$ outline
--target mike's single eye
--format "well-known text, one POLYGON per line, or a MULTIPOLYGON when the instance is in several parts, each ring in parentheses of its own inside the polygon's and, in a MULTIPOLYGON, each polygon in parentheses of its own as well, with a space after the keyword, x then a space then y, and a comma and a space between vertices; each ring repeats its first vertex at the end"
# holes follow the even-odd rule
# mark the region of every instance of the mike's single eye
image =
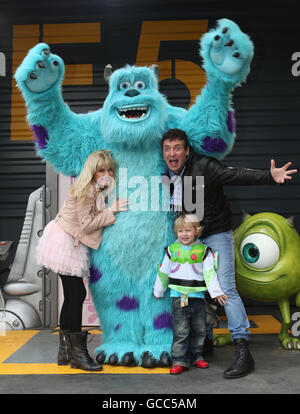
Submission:
POLYGON ((273 238, 265 234, 260 233, 256 233, 248 236, 242 241, 240 248, 240 253, 244 261, 250 266, 254 268, 261 269, 269 268, 275 264, 279 259, 280 255, 280 251, 278 245, 273 238))
POLYGON ((134 83, 134 87, 138 89, 144 89, 145 87, 145 83, 142 81, 137 81, 134 83))
POLYGON ((121 91, 122 90, 128 89, 131 85, 131 83, 129 82, 122 82, 119 87, 120 87, 121 91))

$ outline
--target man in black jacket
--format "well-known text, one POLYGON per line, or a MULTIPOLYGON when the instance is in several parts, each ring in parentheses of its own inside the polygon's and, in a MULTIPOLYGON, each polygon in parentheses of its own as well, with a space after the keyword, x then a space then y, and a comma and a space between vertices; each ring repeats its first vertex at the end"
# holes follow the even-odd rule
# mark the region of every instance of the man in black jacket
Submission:
POLYGON ((189 144, 188 138, 184 131, 177 129, 172 129, 165 133, 162 140, 163 155, 168 168, 167 175, 173 184, 171 188, 171 208, 178 212, 193 212, 199 215, 196 206, 200 206, 197 194, 204 196, 204 211, 199 218, 204 229, 201 241, 210 247, 213 251, 218 252, 218 278, 222 289, 229 299, 224 307, 228 321, 228 325, 236 351, 236 360, 229 368, 224 371, 224 377, 229 379, 242 377, 254 370, 254 361, 248 348, 249 330, 250 326, 243 303, 236 289, 235 278, 234 241, 232 227, 232 215, 230 207, 223 190, 223 185, 271 185, 284 183, 298 170, 288 170, 291 162, 280 168, 276 168, 274 160, 271 160, 271 170, 262 170, 227 167, 214 158, 196 154, 189 144), (198 183, 197 178, 204 177, 204 193, 201 189, 202 185, 198 183), (187 191, 193 198, 187 203, 186 197, 187 191), (186 179, 191 176, 191 180, 186 179))

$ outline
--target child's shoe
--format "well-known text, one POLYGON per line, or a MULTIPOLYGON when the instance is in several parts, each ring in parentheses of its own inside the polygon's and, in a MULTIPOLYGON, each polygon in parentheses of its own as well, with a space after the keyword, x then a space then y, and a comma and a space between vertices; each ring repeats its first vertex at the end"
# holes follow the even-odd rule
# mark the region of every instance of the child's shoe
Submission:
POLYGON ((207 362, 203 360, 199 360, 195 363, 195 367, 196 365, 199 368, 203 368, 201 369, 208 368, 209 365, 208 362, 207 362))
POLYGON ((181 374, 183 371, 189 369, 180 365, 173 365, 170 369, 170 374, 175 375, 181 374))

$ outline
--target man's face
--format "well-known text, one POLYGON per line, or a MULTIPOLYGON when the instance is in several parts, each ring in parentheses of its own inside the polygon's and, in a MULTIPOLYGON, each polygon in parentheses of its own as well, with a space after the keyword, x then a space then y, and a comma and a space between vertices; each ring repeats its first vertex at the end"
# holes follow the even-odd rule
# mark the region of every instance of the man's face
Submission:
POLYGON ((178 138, 172 140, 166 139, 163 143, 163 153, 164 159, 167 164, 169 169, 176 174, 179 174, 185 163, 187 157, 189 153, 189 148, 187 149, 184 148, 184 141, 178 138))

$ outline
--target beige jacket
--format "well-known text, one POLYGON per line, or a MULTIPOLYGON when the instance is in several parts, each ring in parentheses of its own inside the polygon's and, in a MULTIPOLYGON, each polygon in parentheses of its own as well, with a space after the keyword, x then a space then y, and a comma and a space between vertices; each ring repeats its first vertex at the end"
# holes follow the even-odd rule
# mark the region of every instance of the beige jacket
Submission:
MULTIPOLYGON (((96 199, 101 197, 100 190, 95 185, 91 185, 87 193, 84 201, 80 203, 77 198, 69 194, 54 221, 69 234, 74 237, 74 245, 77 246, 79 241, 91 248, 98 249, 102 239, 103 228, 112 224, 116 221, 115 217, 112 211, 106 208, 99 210, 96 205, 96 199)), ((100 204, 104 205, 104 201, 100 204)))

